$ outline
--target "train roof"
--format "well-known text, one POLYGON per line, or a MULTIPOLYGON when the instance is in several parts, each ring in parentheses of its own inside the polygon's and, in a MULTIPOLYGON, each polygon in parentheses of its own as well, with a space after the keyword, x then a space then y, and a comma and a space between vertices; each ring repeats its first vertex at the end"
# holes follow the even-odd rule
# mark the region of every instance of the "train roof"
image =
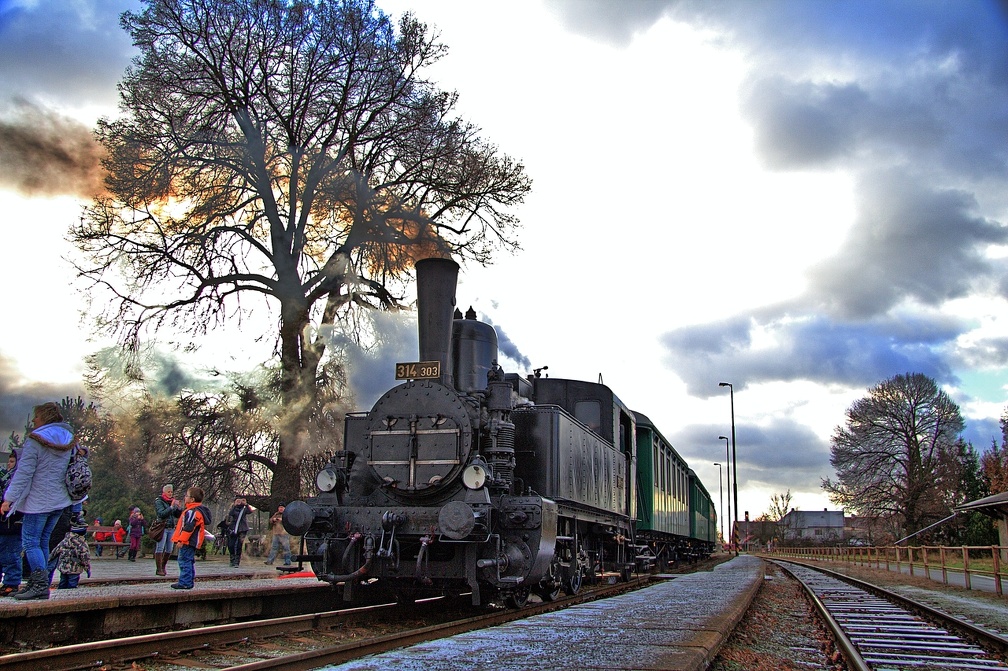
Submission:
POLYGON ((695 473, 688 463, 678 452, 672 444, 661 432, 653 422, 645 415, 637 411, 633 411, 637 425, 650 430, 657 434, 659 437, 687 467, 688 471, 688 477, 696 482, 698 486, 705 495, 710 497, 709 492, 699 477, 695 473))
POLYGON ((685 459, 680 455, 671 442, 665 437, 654 423, 645 415, 637 411, 633 411, 636 423, 638 427, 646 428, 657 434, 662 441, 675 455, 682 463, 688 465, 685 459))

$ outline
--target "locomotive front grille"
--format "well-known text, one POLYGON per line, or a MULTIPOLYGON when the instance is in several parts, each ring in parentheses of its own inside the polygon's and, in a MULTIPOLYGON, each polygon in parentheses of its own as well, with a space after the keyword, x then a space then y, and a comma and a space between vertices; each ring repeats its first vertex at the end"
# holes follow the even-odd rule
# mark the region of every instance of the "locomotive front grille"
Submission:
POLYGON ((360 436, 366 443, 366 463, 376 477, 383 480, 388 491, 403 495, 420 494, 442 486, 455 479, 463 469, 472 440, 472 423, 467 406, 454 390, 429 380, 411 380, 388 391, 375 405, 367 419, 367 431, 360 436))
POLYGON ((371 443, 371 457, 367 462, 386 482, 400 490, 414 491, 437 485, 456 467, 462 463, 459 453, 460 443, 460 431, 456 428, 441 428, 437 429, 393 430, 372 431, 370 435, 371 443))

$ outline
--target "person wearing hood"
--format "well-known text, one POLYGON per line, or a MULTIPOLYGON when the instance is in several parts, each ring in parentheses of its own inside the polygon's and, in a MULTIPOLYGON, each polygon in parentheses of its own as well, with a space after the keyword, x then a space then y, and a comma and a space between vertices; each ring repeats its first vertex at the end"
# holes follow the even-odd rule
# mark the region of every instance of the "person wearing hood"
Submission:
POLYGON ((139 551, 140 551, 145 528, 145 520, 143 514, 138 506, 134 506, 131 510, 128 522, 128 533, 130 544, 127 557, 129 561, 134 562, 139 551))
POLYGON ((195 570, 195 553, 203 544, 206 534, 207 525, 211 524, 211 512, 202 502, 204 494, 202 488, 194 486, 188 488, 184 500, 184 510, 177 522, 172 537, 172 542, 177 544, 178 550, 177 556, 179 567, 179 580, 169 586, 173 589, 187 590, 194 588, 195 570))
POLYGON ((64 422, 59 406, 51 402, 34 407, 32 420, 33 430, 25 440, 15 473, 4 493, 0 514, 23 513, 21 541, 31 571, 26 586, 14 596, 19 600, 48 599, 50 582, 47 564, 51 534, 64 511, 73 505, 67 490, 65 479, 75 441, 71 426, 64 422))
MULTIPOLYGON (((0 518, 0 569, 3 573, 3 579, 0 585, 0 597, 12 596, 18 591, 22 577, 21 537, 22 523, 22 514, 17 512, 11 515, 0 518)), ((0 493, 6 490, 16 470, 20 451, 14 448, 8 457, 5 469, 0 469, 0 493)))
POLYGON ((78 585, 81 573, 86 572, 88 577, 91 578, 91 568, 89 551, 85 536, 87 532, 87 523, 79 514, 63 539, 52 551, 49 558, 60 571, 60 578, 57 589, 75 589, 78 585))

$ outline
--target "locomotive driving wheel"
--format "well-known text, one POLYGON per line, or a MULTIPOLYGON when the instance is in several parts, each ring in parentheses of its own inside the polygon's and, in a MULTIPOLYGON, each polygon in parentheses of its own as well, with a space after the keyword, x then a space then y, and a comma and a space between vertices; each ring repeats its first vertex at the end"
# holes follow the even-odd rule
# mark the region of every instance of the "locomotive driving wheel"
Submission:
POLYGON ((540 586, 536 591, 537 595, 541 597, 543 601, 550 602, 555 600, 559 597, 561 590, 561 585, 556 583, 551 582, 540 586))
POLYGON ((509 608, 519 609, 525 606, 531 593, 531 588, 526 586, 518 586, 508 592, 505 597, 505 603, 509 608))
POLYGON ((578 545, 577 551, 569 566, 563 585, 564 591, 568 596, 574 596, 579 592, 582 585, 584 574, 589 564, 589 558, 587 553, 584 548, 578 545))
POLYGON ((397 607, 405 609, 412 608, 415 604, 418 597, 418 591, 410 587, 398 587, 394 593, 395 602, 397 607))
POLYGON ((563 582, 560 576, 561 570, 559 559, 555 557, 549 568, 549 572, 540 582, 535 591, 536 594, 541 597, 543 601, 550 602, 556 600, 559 596, 563 582))
POLYGON ((573 596, 579 593, 582 583, 582 571, 580 565, 575 565, 568 578, 564 583, 564 592, 569 596, 573 596))

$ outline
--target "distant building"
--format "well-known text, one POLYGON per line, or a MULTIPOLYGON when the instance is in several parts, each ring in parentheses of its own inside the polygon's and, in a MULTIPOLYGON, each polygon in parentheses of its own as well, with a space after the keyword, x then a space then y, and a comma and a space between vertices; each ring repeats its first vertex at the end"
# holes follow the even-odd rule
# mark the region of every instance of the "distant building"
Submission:
POLYGON ((876 517, 857 516, 853 515, 844 517, 844 537, 849 545, 877 545, 881 541, 890 542, 894 539, 883 530, 880 520, 876 517))
POLYGON ((833 511, 825 509, 821 511, 811 511, 793 510, 786 514, 777 524, 778 531, 782 542, 790 544, 833 544, 844 541, 845 520, 843 510, 833 511))
POLYGON ((780 534, 776 522, 760 520, 751 521, 741 520, 734 524, 735 534, 741 548, 747 550, 763 550, 780 540, 780 534))

